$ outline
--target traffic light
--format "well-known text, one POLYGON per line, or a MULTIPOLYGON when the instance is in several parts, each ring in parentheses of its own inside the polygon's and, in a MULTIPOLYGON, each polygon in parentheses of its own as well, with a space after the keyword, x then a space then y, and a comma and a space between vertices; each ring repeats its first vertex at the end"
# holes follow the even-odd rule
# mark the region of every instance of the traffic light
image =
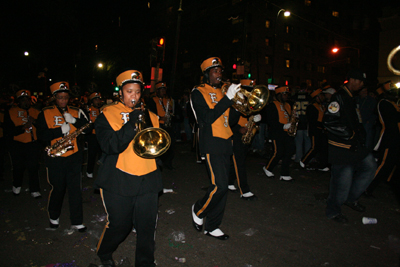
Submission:
POLYGON ((164 46, 164 38, 159 38, 157 46, 162 47, 164 46))
POLYGON ((251 76, 251 73, 248 73, 248 77, 250 80, 251 76))
POLYGON ((237 65, 235 64, 234 63, 232 68, 235 70, 237 69, 237 65))
POLYGON ((165 39, 163 37, 159 37, 157 43, 157 61, 158 63, 162 63, 164 61, 165 51, 165 39))
POLYGON ((117 93, 119 91, 119 87, 115 87, 114 89, 117 93))

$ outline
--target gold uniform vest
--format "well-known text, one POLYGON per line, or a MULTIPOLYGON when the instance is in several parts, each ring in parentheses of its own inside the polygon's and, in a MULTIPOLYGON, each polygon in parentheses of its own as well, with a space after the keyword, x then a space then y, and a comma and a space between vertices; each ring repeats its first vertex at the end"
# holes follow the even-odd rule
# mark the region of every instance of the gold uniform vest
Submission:
MULTIPOLYGON (((156 96, 154 98, 153 96, 153 101, 155 101, 157 109, 157 115, 161 117, 164 117, 166 113, 167 112, 163 109, 167 107, 168 100, 169 101, 170 101, 169 105, 171 108, 173 104, 172 99, 168 98, 160 98, 156 96)), ((159 122, 163 124, 166 123, 162 120, 159 120, 159 122)))
MULTIPOLYGON (((51 129, 60 128, 61 126, 65 121, 64 117, 56 106, 51 106, 43 109, 44 115, 48 128, 51 129)), ((71 150, 69 150, 60 157, 67 157, 77 152, 78 150, 78 146, 76 138, 72 141, 74 148, 71 150)), ((70 113, 73 117, 78 118, 79 116, 79 109, 73 107, 67 106, 67 110, 66 112, 70 113)), ((70 124, 71 130, 70 128, 69 134, 71 134, 77 130, 72 124, 70 124)), ((51 145, 52 145, 62 138, 62 137, 51 140, 51 145)))
POLYGON ((314 106, 318 111, 318 122, 322 122, 325 110, 325 108, 319 103, 316 102, 313 104, 314 106))
MULTIPOLYGON (((20 126, 26 124, 28 121, 28 115, 35 119, 37 119, 38 115, 40 111, 34 108, 30 108, 27 114, 27 111, 18 107, 19 106, 13 106, 9 111, 10 117, 13 122, 15 126, 20 126)), ((32 129, 27 129, 21 134, 13 137, 14 140, 17 141, 24 143, 28 143, 37 140, 36 131, 36 127, 32 125, 32 129), (33 138, 32 136, 33 133, 33 138)))
MULTIPOLYGON (((282 124, 286 124, 290 122, 291 111, 291 107, 287 102, 284 104, 276 100, 274 101, 273 101, 276 106, 278 112, 279 118, 279 122, 282 124)), ((288 131, 288 129, 283 130, 286 131, 288 131)))
MULTIPOLYGON (((97 117, 100 113, 100 109, 96 108, 92 106, 89 109, 89 111, 90 121, 94 123, 97 117)), ((92 134, 95 134, 95 130, 93 127, 92 134)))
MULTIPOLYGON (((140 157, 134 152, 133 147, 133 137, 132 140, 128 146, 123 152, 119 154, 116 166, 116 168, 124 172, 132 175, 141 176, 147 174, 156 170, 157 168, 155 159, 145 159, 140 157)), ((119 102, 116 104, 110 105, 102 109, 102 111, 111 127, 116 131, 120 130, 124 124, 126 124, 129 120, 129 113, 132 112, 132 109, 119 102)), ((154 128, 159 128, 159 123, 157 115, 149 111, 150 118, 154 128)))
POLYGON ((246 118, 242 116, 240 116, 238 123, 241 127, 246 127, 248 122, 248 118, 246 118))
MULTIPOLYGON (((221 138, 226 139, 230 138, 233 134, 231 129, 229 125, 229 112, 230 108, 228 108, 219 118, 212 123, 212 132, 213 136, 221 138)), ((215 105, 225 96, 220 89, 215 89, 207 84, 205 84, 196 88, 202 93, 203 97, 208 105, 210 109, 214 109, 215 105)))

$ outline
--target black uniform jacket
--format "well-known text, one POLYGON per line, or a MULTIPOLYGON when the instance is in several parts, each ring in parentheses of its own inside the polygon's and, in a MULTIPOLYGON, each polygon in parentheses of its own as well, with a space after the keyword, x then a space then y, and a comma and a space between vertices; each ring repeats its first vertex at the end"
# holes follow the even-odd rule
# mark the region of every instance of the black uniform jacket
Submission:
POLYGON ((114 131, 103 113, 98 116, 95 122, 95 129, 97 138, 102 151, 102 156, 99 162, 100 165, 95 183, 95 188, 101 188, 112 193, 124 196, 135 196, 150 193, 158 193, 163 189, 161 171, 158 168, 154 171, 142 176, 137 176, 126 173, 116 168, 118 158, 120 153, 124 152, 127 147, 136 135, 135 124, 137 120, 137 114, 133 117, 133 112, 129 114, 130 119, 119 131, 114 131))
POLYGON ((379 118, 382 128, 378 142, 375 147, 374 150, 378 151, 380 149, 391 148, 398 149, 400 146, 400 114, 399 109, 394 102, 390 101, 386 99, 379 100, 378 107, 379 118))
POLYGON ((232 137, 225 139, 213 136, 212 129, 212 125, 233 103, 226 95, 215 105, 213 109, 209 108, 209 107, 202 94, 197 88, 194 88, 191 95, 191 104, 193 109, 198 123, 199 129, 199 143, 200 153, 202 156, 206 154, 233 154, 232 141, 232 137))
POLYGON ((324 116, 324 125, 328 132, 329 154, 329 162, 332 164, 352 164, 365 158, 369 152, 365 145, 366 135, 364 128, 362 124, 361 117, 357 108, 353 95, 346 86, 342 86, 332 97, 324 116))

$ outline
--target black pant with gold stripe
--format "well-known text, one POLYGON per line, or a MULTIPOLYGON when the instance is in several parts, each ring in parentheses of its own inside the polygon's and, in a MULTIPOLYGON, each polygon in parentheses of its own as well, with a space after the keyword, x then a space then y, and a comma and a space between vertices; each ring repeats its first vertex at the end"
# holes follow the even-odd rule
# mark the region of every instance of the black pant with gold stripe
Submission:
POLYGON ((227 154, 206 154, 206 162, 207 170, 211 180, 211 184, 208 189, 204 197, 196 202, 194 206, 194 211, 199 218, 206 218, 205 226, 204 230, 211 232, 219 227, 222 221, 227 198, 229 174, 230 162, 231 155, 227 154))
POLYGON ((242 135, 240 134, 234 133, 233 140, 233 146, 234 154, 232 158, 230 170, 230 174, 229 185, 233 185, 236 178, 241 196, 246 193, 251 191, 247 182, 247 176, 246 165, 245 163, 250 145, 244 144, 241 139, 242 135))
POLYGON ((366 191, 371 194, 378 186, 380 182, 385 181, 392 183, 394 178, 394 174, 400 162, 399 163, 400 152, 400 148, 395 146, 393 147, 383 149, 378 152, 378 166, 375 175, 374 179, 369 186, 366 191))
POLYGON ((112 254, 125 239, 132 230, 134 226, 137 234, 135 261, 135 266, 154 266, 155 234, 158 210, 158 193, 152 193, 142 194, 138 196, 123 196, 103 190, 101 190, 102 200, 108 216, 108 222, 99 241, 97 249, 97 254, 102 261, 112 260, 112 254))
POLYGON ((22 186, 25 170, 27 170, 29 175, 29 188, 30 192, 40 192, 39 173, 39 162, 40 154, 42 146, 36 141, 27 143, 17 142, 19 141, 13 141, 11 146, 10 153, 12 161, 13 169, 13 187, 20 187, 22 186))
POLYGON ((282 176, 290 176, 290 171, 289 169, 292 155, 295 153, 295 149, 294 138, 286 134, 280 137, 273 139, 273 147, 274 151, 272 156, 265 167, 268 171, 272 172, 281 159, 282 159, 281 169, 280 174, 282 176))
POLYGON ((328 142, 326 134, 320 133, 315 134, 317 135, 311 136, 311 147, 308 152, 304 155, 300 162, 302 162, 306 165, 314 158, 316 158, 318 163, 318 168, 322 169, 328 166, 328 142))
POLYGON ((82 191, 81 167, 82 165, 83 155, 81 151, 79 151, 67 157, 54 157, 56 158, 46 157, 46 163, 48 175, 48 181, 52 188, 49 196, 48 211, 50 219, 57 220, 60 216, 63 202, 66 191, 68 191, 68 196, 70 215, 71 225, 79 225, 83 223, 82 191))

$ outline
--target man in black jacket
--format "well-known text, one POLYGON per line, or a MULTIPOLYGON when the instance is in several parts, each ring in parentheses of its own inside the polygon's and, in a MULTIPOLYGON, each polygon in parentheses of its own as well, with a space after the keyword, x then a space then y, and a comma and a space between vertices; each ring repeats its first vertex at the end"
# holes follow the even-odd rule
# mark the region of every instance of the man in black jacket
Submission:
POLYGON ((348 83, 342 85, 338 92, 333 95, 324 116, 324 124, 328 132, 329 154, 329 161, 332 165, 331 172, 330 190, 327 202, 326 215, 331 219, 337 222, 344 223, 349 221, 341 212, 341 206, 344 204, 359 212, 365 211, 365 207, 358 203, 359 198, 371 182, 374 176, 376 168, 376 163, 372 154, 365 145, 365 131, 363 127, 360 114, 354 99, 354 94, 363 87, 366 77, 360 70, 351 70, 348 75, 348 83))

